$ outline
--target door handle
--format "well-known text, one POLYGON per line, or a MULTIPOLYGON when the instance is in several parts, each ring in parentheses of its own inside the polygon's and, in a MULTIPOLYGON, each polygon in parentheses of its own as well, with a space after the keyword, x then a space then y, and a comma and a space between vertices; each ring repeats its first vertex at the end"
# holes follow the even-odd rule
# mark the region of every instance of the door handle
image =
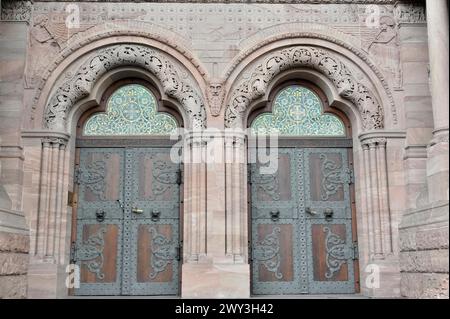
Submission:
POLYGON ((328 208, 324 210, 325 219, 328 220, 328 221, 333 219, 334 212, 333 209, 329 208, 328 208))
POLYGON ((318 214, 317 212, 311 209, 311 207, 306 207, 305 210, 306 213, 312 216, 317 216, 318 214))
POLYGON ((151 213, 151 219, 154 223, 155 222, 159 221, 161 213, 160 211, 154 210, 151 213))
POLYGON ((280 211, 272 211, 270 212, 271 220, 275 222, 279 221, 280 217, 280 211))
POLYGON ((105 219, 106 212, 104 211, 97 210, 95 214, 96 216, 96 220, 99 222, 103 222, 105 219))
POLYGON ((133 213, 136 214, 143 214, 144 211, 143 210, 136 207, 133 207, 132 210, 133 213))

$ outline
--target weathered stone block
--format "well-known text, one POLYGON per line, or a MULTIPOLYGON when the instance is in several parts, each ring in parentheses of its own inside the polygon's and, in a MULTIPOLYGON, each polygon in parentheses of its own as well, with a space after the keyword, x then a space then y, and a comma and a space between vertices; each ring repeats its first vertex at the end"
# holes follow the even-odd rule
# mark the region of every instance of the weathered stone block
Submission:
POLYGON ((10 233, 4 232, 0 232, 0 252, 15 252, 28 253, 29 249, 29 236, 27 235, 10 233))
POLYGON ((400 266, 402 271, 407 272, 442 273, 448 272, 449 257, 448 250, 428 250, 426 251, 422 251, 402 252, 400 255, 400 266))
POLYGON ((402 296, 410 298, 424 298, 428 299, 445 298, 449 297, 449 274, 434 274, 412 273, 402 273, 402 283, 401 288, 402 296))
POLYGON ((0 276, 0 298, 20 299, 26 297, 26 293, 27 279, 25 275, 18 276, 0 276))
POLYGON ((29 261, 28 254, 12 253, 0 253, 0 275, 22 275, 27 273, 28 261, 29 261))

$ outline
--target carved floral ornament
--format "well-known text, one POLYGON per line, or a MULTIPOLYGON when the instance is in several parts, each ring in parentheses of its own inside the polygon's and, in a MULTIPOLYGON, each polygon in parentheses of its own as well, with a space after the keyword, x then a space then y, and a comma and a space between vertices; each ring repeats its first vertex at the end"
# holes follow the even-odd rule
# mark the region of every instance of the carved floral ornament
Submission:
POLYGON ((71 108, 76 102, 90 94, 94 85, 99 78, 109 71, 121 66, 135 66, 143 68, 153 74, 160 82, 166 95, 179 101, 189 118, 191 128, 204 128, 206 125, 206 114, 205 107, 200 94, 186 79, 182 79, 171 61, 160 52, 156 50, 140 45, 133 45, 117 45, 100 50, 81 65, 73 76, 62 84, 51 97, 46 107, 44 115, 44 127, 53 130, 65 130, 67 123, 67 115, 71 108))
POLYGON ((242 127, 245 113, 252 102, 264 95, 268 89, 270 82, 278 75, 284 71, 298 67, 309 68, 313 69, 323 74, 332 81, 337 89, 340 96, 350 101, 357 107, 361 117, 364 130, 382 129, 384 126, 384 119, 383 110, 373 92, 363 84, 356 80, 347 66, 337 57, 331 53, 321 49, 310 47, 299 46, 291 48, 277 51, 264 58, 263 62, 254 67, 248 78, 240 82, 235 88, 225 110, 225 126, 231 128, 242 127))

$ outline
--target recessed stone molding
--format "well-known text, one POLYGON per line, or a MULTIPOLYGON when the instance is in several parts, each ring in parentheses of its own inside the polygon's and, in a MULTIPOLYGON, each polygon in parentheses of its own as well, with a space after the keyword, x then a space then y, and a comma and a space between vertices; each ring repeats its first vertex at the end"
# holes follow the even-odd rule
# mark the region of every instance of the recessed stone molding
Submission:
POLYGON ((384 120, 383 109, 375 96, 371 90, 355 79, 350 70, 338 57, 331 53, 321 49, 310 47, 298 46, 293 48, 285 49, 275 52, 266 57, 262 63, 256 65, 250 73, 249 77, 241 82, 233 91, 225 112, 225 126, 231 128, 243 126, 243 118, 244 114, 252 102, 264 95, 271 81, 279 74, 287 70, 300 67, 311 68, 321 73, 331 80, 337 89, 340 96, 351 101, 358 108, 363 124, 363 130, 383 129, 384 125, 384 120))
POLYGON ((172 62, 160 52, 144 46, 131 44, 129 45, 118 45, 99 50, 93 57, 91 57, 81 65, 73 76, 58 87, 56 91, 50 99, 45 110, 43 127, 54 130, 66 130, 67 118, 67 114, 73 105, 82 98, 88 96, 97 80, 107 72, 124 65, 132 65, 140 67, 152 73, 160 82, 163 88, 165 94, 180 102, 184 109, 190 120, 190 125, 194 128, 202 128, 206 126, 206 111, 200 93, 195 90, 192 85, 182 80, 172 62))

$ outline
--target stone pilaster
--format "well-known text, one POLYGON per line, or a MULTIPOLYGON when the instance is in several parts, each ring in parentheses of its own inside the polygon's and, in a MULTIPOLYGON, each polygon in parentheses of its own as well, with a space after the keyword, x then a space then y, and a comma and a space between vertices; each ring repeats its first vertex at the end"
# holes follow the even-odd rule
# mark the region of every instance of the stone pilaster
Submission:
MULTIPOLYGON (((190 193, 195 189, 207 189, 205 201, 207 218, 205 220, 205 237, 198 239, 200 244, 205 246, 206 250, 195 260, 186 260, 183 266, 182 297, 187 298, 237 298, 250 297, 250 269, 247 260, 247 205, 246 182, 246 157, 245 136, 216 130, 207 131, 201 137, 197 137, 197 145, 206 151, 202 151, 202 166, 206 171, 206 176, 202 174, 201 179, 194 186, 190 193)), ((191 241, 194 236, 185 234, 185 241, 191 241)), ((189 217, 189 212, 185 211, 185 216, 189 217)), ((185 224, 185 231, 189 226, 185 224)), ((185 167, 190 166, 186 162, 185 167)), ((194 175, 188 178, 193 179, 194 175)))

